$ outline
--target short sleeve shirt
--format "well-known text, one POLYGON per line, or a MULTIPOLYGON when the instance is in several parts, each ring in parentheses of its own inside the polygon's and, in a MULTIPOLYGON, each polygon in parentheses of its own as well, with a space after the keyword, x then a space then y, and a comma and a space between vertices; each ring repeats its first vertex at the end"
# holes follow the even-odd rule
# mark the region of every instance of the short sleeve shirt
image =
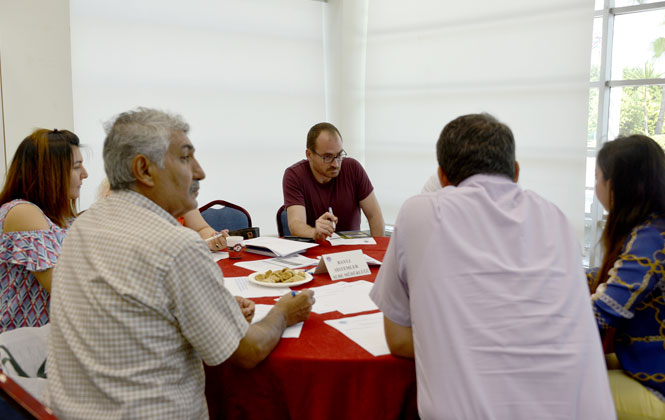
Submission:
POLYGON ((524 191, 507 177, 475 174, 455 187, 449 186, 435 192, 418 195, 407 200, 400 210, 386 255, 370 295, 387 318, 398 325, 412 327, 418 390, 418 406, 420 418, 481 419, 616 419, 599 336, 593 317, 583 270, 580 249, 571 225, 557 207, 530 191, 524 191))
POLYGON ((32 272, 38 272, 47 270, 55 266, 59 256, 62 243, 66 234, 66 230, 56 225, 44 215, 49 227, 45 230, 3 232, 4 221, 9 211, 16 205, 30 203, 23 200, 14 200, 4 204, 0 208, 0 291, 0 332, 8 331, 21 327, 38 327, 49 323, 49 294, 40 284, 32 272))
POLYGON ((222 284, 222 274, 205 244, 195 232, 179 225, 175 218, 144 196, 132 191, 120 191, 95 204, 74 222, 64 243, 59 263, 55 271, 51 305, 51 333, 47 364, 49 380, 46 399, 57 416, 69 419, 173 418, 206 419, 208 415, 204 394, 204 376, 202 360, 211 365, 223 363, 235 350, 249 327, 235 300, 222 284))
POLYGON ((286 169, 283 178, 283 184, 284 204, 286 208, 295 205, 305 206, 306 211, 307 225, 314 226, 317 219, 331 208, 339 220, 336 231, 359 230, 361 219, 359 202, 368 197, 374 189, 367 174, 359 162, 351 158, 345 158, 342 162, 341 169, 337 177, 324 184, 319 183, 315 178, 307 160, 302 160, 286 169))

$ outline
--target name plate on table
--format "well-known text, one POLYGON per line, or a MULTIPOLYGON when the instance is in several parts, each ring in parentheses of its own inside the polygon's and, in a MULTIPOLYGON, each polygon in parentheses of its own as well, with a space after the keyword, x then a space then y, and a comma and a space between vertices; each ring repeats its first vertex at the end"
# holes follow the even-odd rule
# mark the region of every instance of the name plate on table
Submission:
POLYGON ((349 251, 322 255, 318 265, 313 273, 318 274, 328 272, 332 280, 339 280, 364 275, 368 275, 371 273, 362 251, 360 250, 349 251))

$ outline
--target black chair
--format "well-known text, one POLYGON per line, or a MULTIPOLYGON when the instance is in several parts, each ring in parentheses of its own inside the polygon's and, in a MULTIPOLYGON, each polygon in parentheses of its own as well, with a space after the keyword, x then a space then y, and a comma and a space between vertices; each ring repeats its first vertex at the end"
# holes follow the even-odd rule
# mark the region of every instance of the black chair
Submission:
POLYGON ((286 210, 284 205, 282 205, 277 212, 276 219, 278 230, 279 237, 290 236, 291 234, 288 223, 288 218, 286 210))
POLYGON ((222 200, 214 200, 199 208, 200 212, 205 221, 214 229, 218 231, 225 229, 232 231, 252 227, 251 215, 243 208, 235 204, 222 200))

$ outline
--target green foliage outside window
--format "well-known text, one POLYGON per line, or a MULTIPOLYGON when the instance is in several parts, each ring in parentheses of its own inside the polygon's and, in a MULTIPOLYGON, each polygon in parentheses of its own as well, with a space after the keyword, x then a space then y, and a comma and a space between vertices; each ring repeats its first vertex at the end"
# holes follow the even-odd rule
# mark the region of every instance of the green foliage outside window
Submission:
MULTIPOLYGON (((665 115, 665 85, 651 85, 647 86, 624 87, 621 102, 620 135, 628 135, 638 133, 650 136, 657 140, 662 146, 665 141, 663 130, 665 115)), ((652 42, 653 58, 640 67, 627 68, 623 70, 623 80, 631 80, 663 78, 664 75, 655 71, 653 62, 665 59, 665 37, 660 37, 652 42)))
MULTIPOLYGON (((661 113, 661 108, 663 104, 663 86, 657 85, 643 86, 638 86, 624 87, 621 98, 620 135, 641 134, 649 135, 662 134, 662 129, 663 123, 661 113)), ((662 77, 659 73, 654 72, 654 66, 650 63, 645 63, 644 67, 636 67, 624 69, 623 74, 623 80, 648 79, 652 79, 662 77)))

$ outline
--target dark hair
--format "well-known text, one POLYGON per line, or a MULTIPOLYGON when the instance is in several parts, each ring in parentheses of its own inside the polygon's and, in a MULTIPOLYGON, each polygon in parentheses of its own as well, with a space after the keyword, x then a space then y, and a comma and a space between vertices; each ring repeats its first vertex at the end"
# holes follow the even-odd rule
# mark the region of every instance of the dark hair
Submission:
POLYGON ((54 130, 38 129, 22 141, 13 157, 12 162, 7 173, 5 183, 0 195, 0 203, 5 203, 17 199, 26 200, 38 206, 51 221, 61 227, 65 227, 68 219, 76 216, 75 200, 69 199, 69 192, 72 166, 73 162, 73 147, 79 147, 79 138, 73 133, 67 130, 54 130))
POLYGON ((653 139, 643 135, 634 135, 627 137, 620 137, 613 141, 605 143, 598 153, 596 162, 605 180, 609 181, 609 214, 600 240, 605 252, 601 267, 595 282, 590 291, 595 292, 598 285, 607 281, 608 273, 616 261, 626 239, 632 230, 638 225, 644 222, 654 213, 661 215, 665 210, 665 152, 653 139))
POLYGON ((335 133, 342 139, 340 132, 338 130, 333 124, 325 122, 321 122, 311 127, 307 135, 307 141, 306 146, 308 150, 315 151, 316 141, 321 132, 326 131, 331 133, 335 133))
POLYGON ((510 128, 489 114, 484 113, 461 116, 448 123, 443 129, 437 143, 437 159, 439 165, 452 185, 456 186, 467 178, 477 174, 495 174, 504 175, 513 180, 515 175, 515 147, 513 135, 510 128))

